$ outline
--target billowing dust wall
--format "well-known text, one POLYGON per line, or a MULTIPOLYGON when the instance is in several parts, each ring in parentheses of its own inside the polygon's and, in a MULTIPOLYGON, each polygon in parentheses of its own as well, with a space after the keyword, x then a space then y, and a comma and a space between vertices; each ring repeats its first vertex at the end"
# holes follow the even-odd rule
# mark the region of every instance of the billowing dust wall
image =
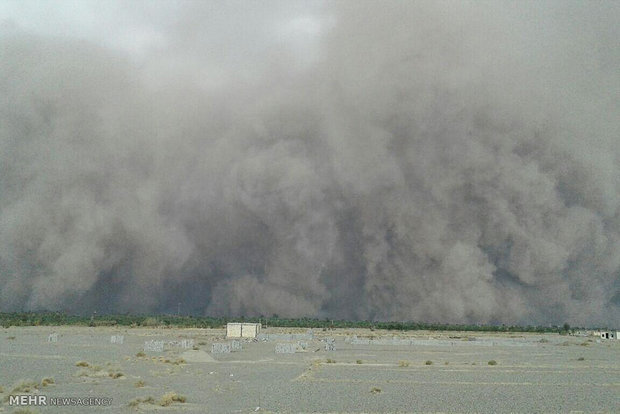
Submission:
POLYGON ((468 322, 610 326, 620 318, 620 79, 619 2, 405 1, 381 2, 357 0, 320 3, 286 1, 239 7, 235 2, 93 3, 92 21, 71 27, 48 24, 39 31, 27 21, 0 21, 0 311, 51 309, 75 312, 177 312, 178 306, 194 314, 468 322), (92 28, 85 39, 75 35, 80 27, 92 28))

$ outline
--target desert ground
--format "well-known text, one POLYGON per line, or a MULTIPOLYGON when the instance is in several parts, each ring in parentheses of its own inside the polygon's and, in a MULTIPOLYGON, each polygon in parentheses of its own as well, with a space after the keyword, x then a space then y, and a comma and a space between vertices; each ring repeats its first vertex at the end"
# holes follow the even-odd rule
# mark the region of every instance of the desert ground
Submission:
POLYGON ((553 334, 489 334, 469 332, 404 332, 343 329, 337 330, 313 330, 313 336, 294 354, 275 354, 276 343, 299 343, 285 334, 309 335, 306 329, 266 328, 267 340, 241 340, 242 349, 231 353, 211 354, 211 344, 227 342, 224 329, 129 328, 113 327, 9 327, 0 330, 0 412, 13 413, 25 408, 9 405, 9 395, 22 394, 52 397, 103 397, 113 399, 109 406, 50 406, 28 407, 26 412, 74 413, 109 412, 249 413, 254 412, 440 412, 444 413, 563 412, 620 412, 620 341, 553 334), (144 351, 145 340, 165 341, 164 351, 144 351), (112 335, 123 335, 123 344, 111 343, 112 335), (335 350, 326 350, 327 338, 335 339, 335 350), (178 346, 183 339, 194 341, 190 349, 178 346), (56 333, 58 342, 49 342, 50 334, 56 333))

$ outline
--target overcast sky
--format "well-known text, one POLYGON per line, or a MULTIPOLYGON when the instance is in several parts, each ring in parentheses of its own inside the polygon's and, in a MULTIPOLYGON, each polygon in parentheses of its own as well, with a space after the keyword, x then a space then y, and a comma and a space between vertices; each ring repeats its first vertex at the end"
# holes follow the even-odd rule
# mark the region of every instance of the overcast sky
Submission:
POLYGON ((324 3, 317 1, 168 1, 164 0, 144 1, 99 1, 93 0, 57 1, 35 0, 18 1, 8 0, 0 3, 0 14, 5 30, 20 30, 41 35, 77 38, 124 52, 140 65, 165 66, 175 65, 174 70, 199 71, 214 82, 213 78, 225 77, 225 73, 234 69, 237 75, 249 76, 253 66, 265 61, 265 54, 289 53, 295 56, 297 64, 305 65, 317 58, 318 37, 332 22, 325 10, 324 3), (177 66, 171 60, 182 61, 183 69, 177 66))

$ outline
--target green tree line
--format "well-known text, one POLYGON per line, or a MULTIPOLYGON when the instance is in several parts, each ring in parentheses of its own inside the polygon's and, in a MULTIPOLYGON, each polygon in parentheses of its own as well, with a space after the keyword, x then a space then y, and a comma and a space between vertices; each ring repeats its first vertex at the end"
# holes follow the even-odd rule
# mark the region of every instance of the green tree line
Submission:
POLYGON ((435 323, 408 321, 403 322, 389 321, 359 321, 306 318, 286 318, 275 315, 268 317, 219 317, 197 316, 155 315, 135 315, 131 314, 115 315, 93 315, 89 316, 71 315, 60 312, 17 312, 15 313, 0 313, 0 326, 7 328, 11 326, 61 326, 65 325, 82 326, 125 326, 129 327, 148 326, 164 326, 184 328, 222 328, 229 322, 240 322, 261 323, 265 326, 323 329, 342 328, 359 328, 405 331, 421 330, 450 331, 501 332, 535 332, 539 333, 552 332, 566 333, 570 330, 581 329, 585 328, 571 328, 567 322, 562 326, 539 326, 464 324, 457 324, 435 323))

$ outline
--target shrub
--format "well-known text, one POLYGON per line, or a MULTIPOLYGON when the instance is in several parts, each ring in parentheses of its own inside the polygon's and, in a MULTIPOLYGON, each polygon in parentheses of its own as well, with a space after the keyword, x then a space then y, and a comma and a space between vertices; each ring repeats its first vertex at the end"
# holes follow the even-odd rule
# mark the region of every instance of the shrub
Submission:
POLYGON ((38 383, 28 379, 26 380, 22 380, 17 383, 13 388, 10 394, 18 393, 22 392, 23 393, 28 393, 34 390, 39 388, 39 384, 38 383))
POLYGON ((137 398, 129 402, 128 405, 129 407, 136 408, 142 403, 147 404, 155 404, 155 402, 154 397, 150 396, 143 399, 137 398))
POLYGON ((45 377, 47 378, 43 378, 41 382, 41 385, 44 387, 48 385, 56 383, 52 377, 45 377))
POLYGON ((488 360, 488 365, 497 365, 497 362, 494 360, 490 360, 489 362, 488 360))
POLYGON ((425 363, 425 365, 431 365, 434 363, 430 360, 427 360, 425 363))
POLYGON ((88 362, 84 361, 77 361, 75 365, 79 367, 88 367, 91 365, 88 362))
POLYGON ((141 325, 144 326, 151 327, 158 326, 160 323, 158 319, 153 317, 147 317, 147 318, 143 320, 141 325))
POLYGON ((128 404, 128 406, 133 408, 137 408, 142 401, 141 399, 137 398, 133 400, 131 400, 128 404))
POLYGON ((174 402, 186 403, 186 397, 178 394, 175 392, 170 392, 163 395, 160 400, 159 403, 160 406, 165 407, 170 405, 174 402))
POLYGON ((9 395, 20 393, 29 393, 39 388, 39 384, 29 379, 21 380, 14 385, 10 393, 3 398, 5 402, 9 400, 9 395))
POLYGON ((326 362, 329 363, 336 363, 336 361, 334 359, 328 358, 326 362))
POLYGON ((376 394, 381 393, 382 390, 381 389, 377 387, 373 387, 370 391, 371 394, 376 394))
POLYGON ((586 359, 583 357, 584 356, 580 357, 576 360, 580 361, 584 361, 586 359))
POLYGON ((362 360, 359 359, 357 360, 356 361, 357 364, 362 364, 362 360))
POLYGON ((136 355, 136 357, 137 357, 141 358, 146 356, 146 355, 143 351, 139 351, 136 355))
POLYGON ((399 367, 408 367, 410 365, 409 361, 401 360, 400 360, 398 364, 399 367))
POLYGON ((144 381, 142 380, 137 381, 134 385, 137 388, 141 388, 145 386, 146 385, 144 381))

